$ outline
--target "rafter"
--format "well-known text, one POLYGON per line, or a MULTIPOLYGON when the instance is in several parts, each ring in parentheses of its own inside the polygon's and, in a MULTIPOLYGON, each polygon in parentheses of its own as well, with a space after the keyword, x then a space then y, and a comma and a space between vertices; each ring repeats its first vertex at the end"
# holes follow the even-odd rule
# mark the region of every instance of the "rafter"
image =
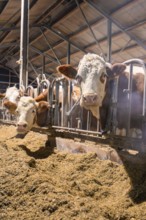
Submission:
POLYGON ((125 29, 118 21, 113 18, 112 17, 112 16, 108 14, 99 7, 99 5, 94 3, 93 1, 89 0, 85 0, 85 2, 86 2, 95 9, 103 16, 108 19, 120 29, 120 30, 126 34, 133 40, 141 47, 146 50, 146 45, 140 40, 135 36, 133 34, 126 30, 125 29))

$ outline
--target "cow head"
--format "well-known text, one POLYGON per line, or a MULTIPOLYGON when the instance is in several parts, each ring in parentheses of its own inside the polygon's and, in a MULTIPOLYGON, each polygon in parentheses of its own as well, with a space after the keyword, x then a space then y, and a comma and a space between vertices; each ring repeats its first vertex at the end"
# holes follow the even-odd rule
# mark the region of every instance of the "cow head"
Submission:
POLYGON ((27 133, 32 128, 34 124, 37 124, 42 126, 44 125, 46 121, 46 117, 44 116, 47 116, 49 107, 50 107, 48 103, 49 102, 42 101, 38 103, 31 97, 21 97, 17 107, 16 112, 18 117, 17 118, 17 132, 23 134, 27 133))
POLYGON ((59 66, 57 70, 61 73, 65 75, 65 74, 71 78, 76 78, 77 81, 80 86, 81 90, 81 96, 80 105, 85 108, 91 110, 94 116, 95 115, 98 119, 99 115, 98 108, 96 107, 100 107, 105 94, 105 86, 107 78, 106 75, 106 63, 103 58, 95 54, 91 54, 89 53, 83 57, 79 64, 78 69, 75 75, 75 69, 72 68, 72 69, 67 66, 59 66), (68 69, 68 71, 64 70, 68 69), (70 72, 70 74, 67 73, 70 72))
POLYGON ((102 103, 106 93, 106 86, 108 79, 113 79, 111 78, 116 77, 123 72, 126 67, 126 66, 122 64, 112 65, 108 63, 105 62, 103 58, 95 54, 91 54, 89 53, 82 58, 80 62, 77 70, 69 65, 62 65, 58 67, 57 66, 57 71, 69 78, 74 79, 76 79, 81 89, 81 96, 80 105, 85 108, 91 111, 95 117, 99 119, 99 107, 102 106, 102 103))

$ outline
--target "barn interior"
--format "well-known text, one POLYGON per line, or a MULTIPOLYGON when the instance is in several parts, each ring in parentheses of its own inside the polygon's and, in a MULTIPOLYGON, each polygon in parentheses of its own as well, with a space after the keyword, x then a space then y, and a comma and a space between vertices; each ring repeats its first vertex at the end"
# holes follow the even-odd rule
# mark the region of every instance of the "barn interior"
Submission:
MULTIPOLYGON (((144 144, 142 138, 129 137, 131 105, 129 100, 128 109, 127 134, 123 137, 111 132, 105 134, 99 131, 99 120, 91 115, 90 111, 84 112, 83 108, 74 109, 80 115, 75 118, 71 116, 71 121, 68 117, 73 111, 74 107, 68 89, 72 92, 72 82, 63 78, 56 70, 59 65, 70 64, 77 69, 80 60, 86 53, 94 53, 102 56, 109 63, 129 63, 129 60, 137 59, 145 69, 146 55, 146 0, 0 0, 0 95, 5 92, 7 88, 15 85, 19 90, 23 85, 25 89, 34 88, 38 93, 42 89, 50 88, 50 83, 54 86, 49 97, 47 95, 47 102, 51 101, 51 107, 46 119, 47 126, 39 127, 34 127, 23 136, 19 135, 16 130, 17 116, 9 114, 3 105, 4 101, 1 98, 0 109, 0 184, 0 220, 8 220, 12 219, 21 220, 69 220, 146 220, 146 141, 144 144), (59 91, 63 93, 61 106, 59 102, 59 91), (85 128, 81 129, 81 118, 85 123, 85 128), (95 126, 92 131, 92 121, 95 126), (57 96, 53 94, 55 88, 57 96)), ((146 83, 145 83, 141 115, 146 129, 146 83)), ((112 110, 117 110, 113 100, 112 110)), ((131 81, 129 79, 129 88, 131 88, 131 81)), ((116 119, 115 114, 111 119, 116 119)), ((40 122, 43 118, 42 113, 40 122)))
MULTIPOLYGON (((22 29, 24 35, 26 35, 26 39, 23 46, 27 49, 25 64, 28 72, 28 85, 32 84, 32 85, 36 86, 36 78, 41 77, 43 73, 47 79, 51 80, 57 76, 56 67, 61 64, 69 63, 75 67, 77 67, 80 60, 84 54, 89 52, 98 54, 102 54, 105 59, 113 63, 118 62, 123 62, 132 58, 138 58, 144 61, 146 60, 146 30, 145 32, 146 24, 145 10, 146 8, 145 0, 140 0, 136 1, 132 0, 121 0, 117 1, 113 0, 108 1, 104 0, 54 0, 31 0, 24 3, 26 4, 23 12, 25 16, 25 24, 22 29), (28 6, 30 10, 26 10, 28 6)), ((16 84, 19 86, 21 64, 20 66, 20 60, 22 51, 21 46, 21 1, 15 0, 2 0, 0 3, 0 84, 0 92, 5 91, 6 87, 16 84)))

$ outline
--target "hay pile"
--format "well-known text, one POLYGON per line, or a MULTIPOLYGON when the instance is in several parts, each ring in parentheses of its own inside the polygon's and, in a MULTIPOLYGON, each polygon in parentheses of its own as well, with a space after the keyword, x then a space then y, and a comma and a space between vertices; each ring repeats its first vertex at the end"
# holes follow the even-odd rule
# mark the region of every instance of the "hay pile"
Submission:
POLYGON ((94 153, 84 154, 68 154, 59 152, 55 149, 51 149, 47 144, 47 136, 42 134, 31 132, 26 135, 24 139, 15 138, 15 127, 2 125, 0 127, 0 202, 0 220, 25 220, 23 219, 32 220, 93 220, 146 220, 146 168, 141 165, 125 163, 124 166, 108 161, 100 161, 94 153))

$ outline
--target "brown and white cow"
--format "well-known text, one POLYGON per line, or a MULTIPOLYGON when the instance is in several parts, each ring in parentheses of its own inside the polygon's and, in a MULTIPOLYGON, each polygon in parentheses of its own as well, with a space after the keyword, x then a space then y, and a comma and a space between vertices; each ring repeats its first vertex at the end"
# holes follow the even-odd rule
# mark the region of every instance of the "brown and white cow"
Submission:
POLYGON ((35 99, 29 96, 28 97, 22 96, 24 97, 21 97, 18 103, 16 111, 17 117, 17 123, 16 125, 18 134, 19 133, 26 133, 31 130, 31 128, 35 125, 41 126, 41 127, 46 125, 47 118, 50 107, 49 103, 45 101, 36 102, 35 99))
POLYGON ((8 87, 5 94, 3 94, 4 98, 3 96, 3 103, 4 107, 8 110, 10 114, 15 114, 15 111, 17 107, 17 104, 20 98, 23 94, 22 90, 20 90, 15 86, 11 87, 8 87))
POLYGON ((57 69, 59 72, 65 75, 66 70, 67 72, 67 77, 74 78, 77 80, 81 87, 81 92, 82 94, 80 102, 80 105, 85 108, 89 110, 91 110, 92 114, 98 118, 99 120, 99 108, 102 104, 103 99, 105 95, 106 75, 106 63, 103 58, 95 54, 86 54, 82 59, 79 64, 78 68, 78 72, 75 71, 75 69, 68 65, 66 66, 59 66, 57 69))
MULTIPOLYGON (((91 111, 96 118, 100 119, 101 127, 102 130, 105 130, 110 109, 113 81, 113 79, 118 78, 118 91, 117 114, 117 126, 119 129, 118 133, 127 127, 128 113, 128 108, 129 98, 128 93, 125 92, 128 88, 129 71, 126 70, 126 65, 119 63, 109 66, 102 58, 95 54, 87 54, 82 58, 80 62, 77 70, 69 65, 62 65, 57 67, 57 71, 63 74, 72 79, 76 79, 80 85, 81 89, 81 98, 80 105, 87 109, 91 111)), ((142 124, 140 119, 140 115, 142 115, 142 109, 144 82, 144 76, 142 72, 134 72, 133 76, 132 85, 131 114, 131 129, 137 128, 141 130, 141 126, 142 124)))
POLYGON ((45 126, 47 120, 48 114, 50 107, 49 103, 45 100, 47 100, 47 95, 48 91, 47 89, 38 96, 35 98, 33 98, 29 96, 24 96, 22 92, 20 92, 20 90, 14 86, 15 87, 11 87, 7 88, 3 101, 3 104, 10 114, 13 114, 17 116, 17 125, 16 125, 18 134, 19 133, 25 133, 29 131, 34 125, 43 126, 45 126))

